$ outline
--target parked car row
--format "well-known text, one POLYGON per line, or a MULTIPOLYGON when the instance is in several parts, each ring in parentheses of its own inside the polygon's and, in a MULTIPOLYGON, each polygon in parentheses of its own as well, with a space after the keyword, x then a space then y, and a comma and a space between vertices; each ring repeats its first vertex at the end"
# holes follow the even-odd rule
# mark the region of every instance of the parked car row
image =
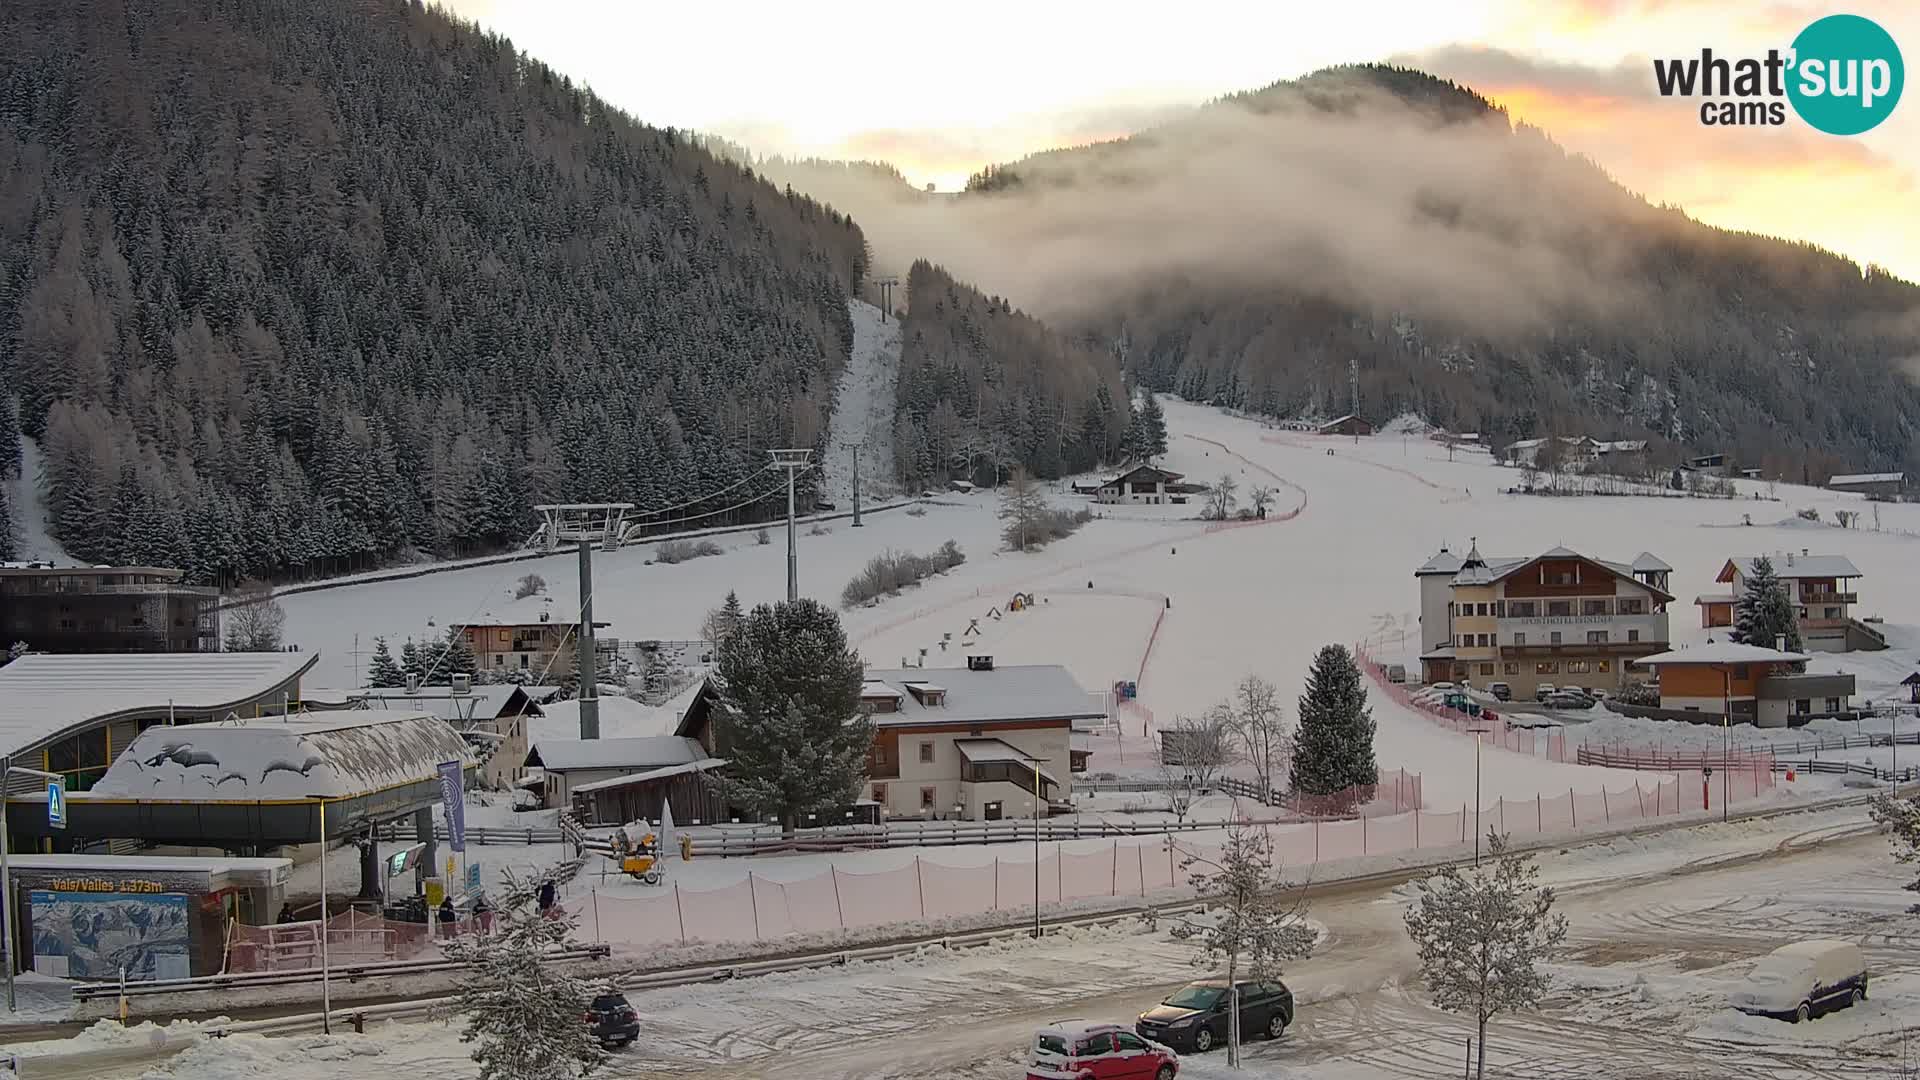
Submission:
MULTIPOLYGON (((1202 1054, 1230 1039, 1234 998, 1226 979, 1203 979, 1184 986, 1153 1008, 1141 1013, 1131 1029, 1119 1024, 1060 1020, 1035 1032, 1026 1072, 1028 1080, 1173 1080, 1179 1070, 1178 1048, 1202 1054)), ((1279 980, 1237 981, 1241 1041, 1260 1037, 1279 1039, 1294 1021, 1295 1003, 1291 991, 1279 980)))

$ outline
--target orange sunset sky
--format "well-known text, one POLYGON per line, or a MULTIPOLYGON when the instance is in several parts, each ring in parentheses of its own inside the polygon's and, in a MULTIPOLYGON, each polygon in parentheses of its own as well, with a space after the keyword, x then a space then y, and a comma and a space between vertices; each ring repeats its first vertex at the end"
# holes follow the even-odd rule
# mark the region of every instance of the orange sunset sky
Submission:
POLYGON ((1699 124, 1696 103, 1656 95, 1650 58, 1697 56, 1703 45, 1732 58, 1787 48, 1798 31, 1822 15, 1845 12, 1873 18, 1902 46, 1908 68, 1920 61, 1920 3, 1885 0, 1852 4, 1670 0, 1464 0, 1420 3, 1187 0, 1178 5, 1072 0, 979 0, 963 5, 812 3, 671 4, 620 0, 447 0, 450 10, 499 32, 646 122, 720 133, 766 154, 887 159, 917 182, 956 189, 973 170, 1039 149, 1125 135, 1185 106, 1341 62, 1390 59, 1466 83, 1599 163, 1624 184, 1654 201, 1676 204, 1711 224, 1807 240, 1920 281, 1920 90, 1908 93, 1888 120, 1862 137, 1829 137, 1790 117, 1786 127, 1715 129, 1699 124))

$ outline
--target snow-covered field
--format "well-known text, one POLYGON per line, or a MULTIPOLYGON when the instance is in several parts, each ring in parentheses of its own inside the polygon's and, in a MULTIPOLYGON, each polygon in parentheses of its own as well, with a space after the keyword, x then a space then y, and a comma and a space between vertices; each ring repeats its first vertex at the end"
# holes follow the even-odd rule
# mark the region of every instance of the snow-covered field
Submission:
MULTIPOLYGON (((958 666, 964 653, 990 651, 1003 663, 1064 663, 1091 692, 1139 676, 1142 704, 1159 718, 1193 713, 1220 699, 1243 674, 1260 673, 1292 695, 1318 645, 1415 627, 1417 600, 1412 570, 1444 543, 1458 550, 1476 538, 1485 552, 1524 554, 1559 544, 1614 560, 1648 549, 1675 566, 1671 626, 1676 643, 1705 640, 1688 597, 1713 589, 1712 578, 1727 555, 1804 549, 1847 554, 1864 571, 1862 612, 1885 616, 1897 649, 1815 661, 1816 671, 1843 665, 1860 676, 1862 696, 1879 696, 1911 665, 1920 617, 1920 577, 1909 570, 1920 549, 1920 505, 1881 506, 1882 533, 1814 525, 1792 516, 1796 509, 1859 508, 1858 497, 1795 486, 1741 482, 1741 500, 1618 497, 1554 498, 1499 494, 1519 476, 1469 452, 1449 463, 1444 447, 1416 437, 1326 438, 1283 431, 1172 400, 1165 403, 1174 437, 1165 464, 1198 480, 1233 474, 1244 490, 1259 482, 1280 489, 1273 521, 1209 533, 1194 505, 1115 507, 1070 539, 1031 555, 998 552, 996 505, 992 495, 950 496, 918 518, 899 510, 870 516, 861 530, 836 522, 828 533, 800 536, 800 589, 829 601, 870 556, 886 549, 926 551, 951 537, 969 554, 966 565, 894 600, 845 613, 850 635, 873 664, 893 666, 926 652, 929 667, 958 666), (1003 613, 1014 590, 1033 592, 1041 603, 1025 613, 1003 613)), ((577 603, 570 555, 287 597, 289 637, 323 654, 317 683, 350 679, 352 637, 424 635, 492 604, 520 573, 542 572, 560 605, 577 603)), ((672 566, 647 565, 650 548, 629 549, 597 559, 595 610, 620 638, 693 637, 706 610, 733 588, 750 605, 784 595, 784 550, 724 537, 727 554, 672 566)), ((1452 805, 1472 796, 1473 743, 1378 701, 1380 764, 1422 773, 1431 804, 1452 805)), ((1630 786, 1634 778, 1490 751, 1481 761, 1484 798, 1522 799, 1543 791, 1630 786)), ((1624 720, 1640 742, 1679 728, 1624 720)))

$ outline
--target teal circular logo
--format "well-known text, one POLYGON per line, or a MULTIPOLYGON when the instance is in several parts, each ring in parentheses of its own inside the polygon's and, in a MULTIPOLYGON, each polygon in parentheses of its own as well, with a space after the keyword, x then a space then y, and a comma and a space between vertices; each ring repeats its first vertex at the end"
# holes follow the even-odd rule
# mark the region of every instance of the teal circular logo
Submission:
POLYGON ((1860 16, 1844 14, 1824 17, 1807 26, 1793 42, 1793 67, 1788 80, 1788 97, 1801 119, 1816 129, 1833 135, 1856 135, 1874 128, 1889 116, 1900 99, 1905 80, 1902 56, 1892 37, 1879 24, 1860 16))

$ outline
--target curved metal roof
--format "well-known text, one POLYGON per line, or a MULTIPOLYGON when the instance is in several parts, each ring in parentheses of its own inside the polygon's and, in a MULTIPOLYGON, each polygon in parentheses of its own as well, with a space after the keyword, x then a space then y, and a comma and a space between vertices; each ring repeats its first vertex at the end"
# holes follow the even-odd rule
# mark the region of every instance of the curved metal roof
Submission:
POLYGON ((0 752, 21 753, 115 720, 166 714, 169 709, 191 716, 220 713, 281 691, 318 663, 319 653, 252 653, 90 654, 27 654, 0 668, 0 752))

